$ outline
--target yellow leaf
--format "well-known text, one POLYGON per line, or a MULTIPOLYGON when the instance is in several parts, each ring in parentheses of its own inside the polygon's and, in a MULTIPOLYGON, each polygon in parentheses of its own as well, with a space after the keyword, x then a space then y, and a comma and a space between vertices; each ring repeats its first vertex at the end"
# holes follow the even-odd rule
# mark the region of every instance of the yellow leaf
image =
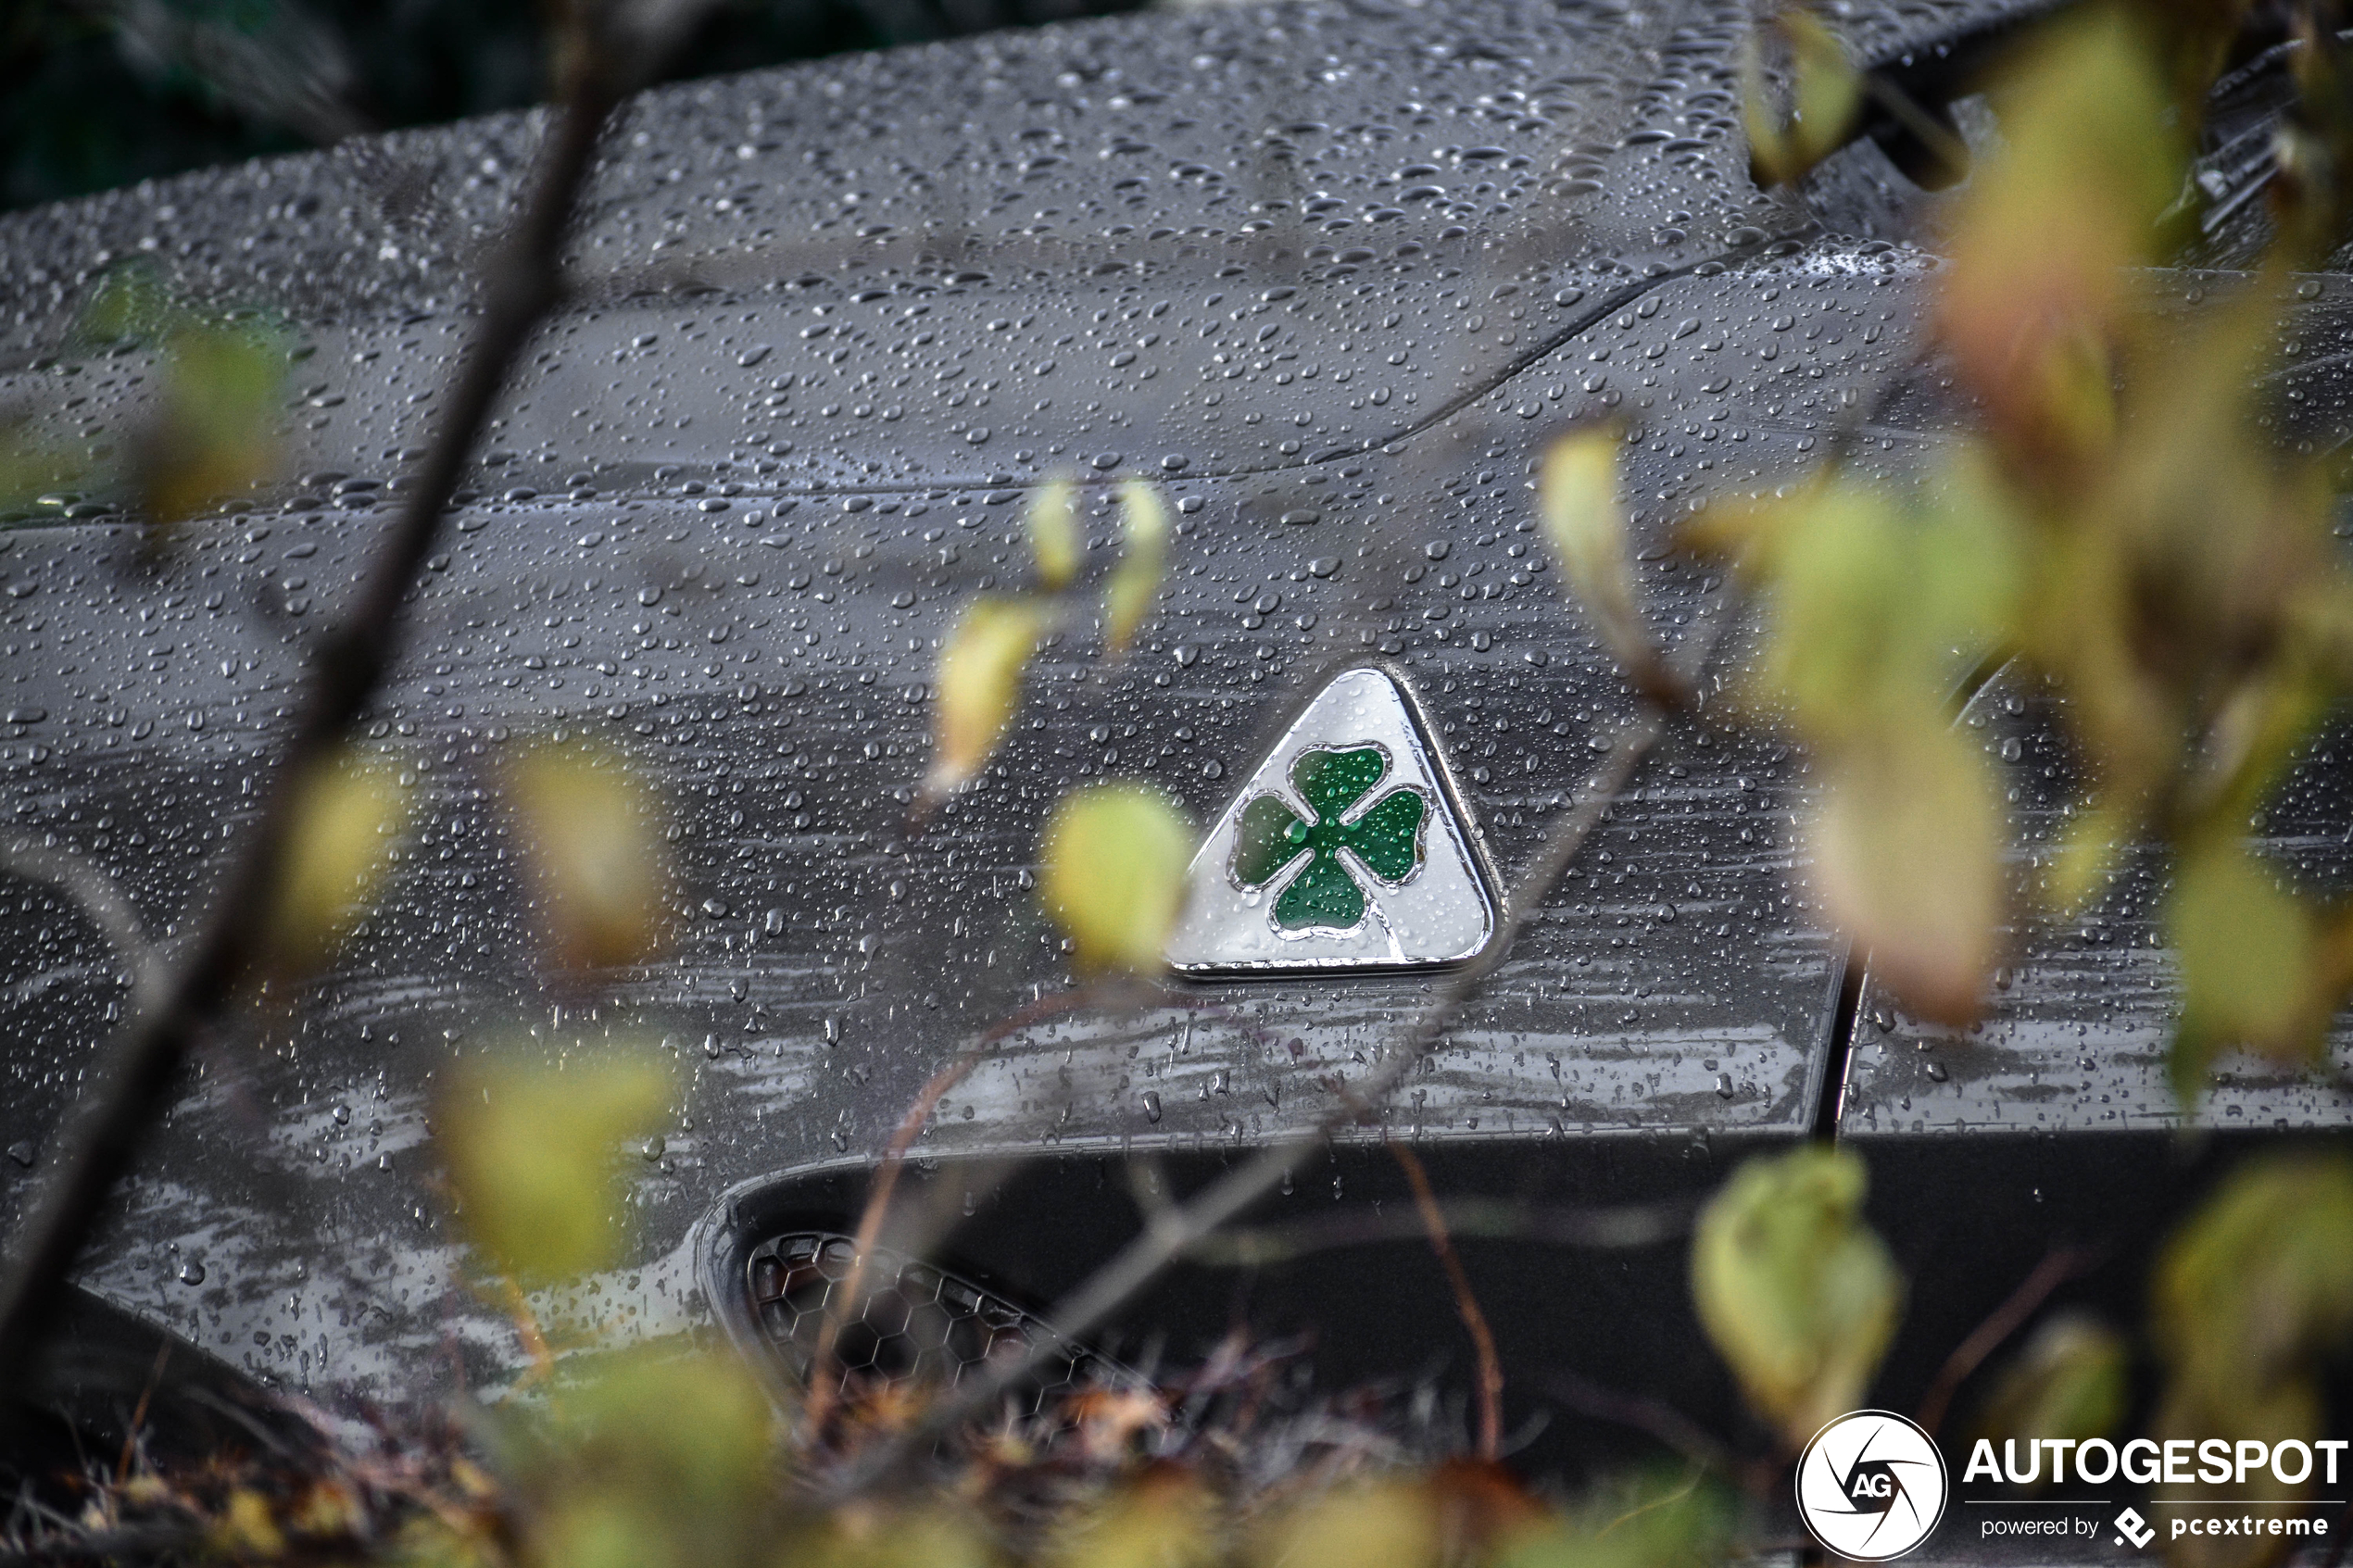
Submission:
POLYGON ((1215 1568, 1225 1562, 1223 1508, 1216 1491, 1191 1471, 1171 1464, 1156 1464, 1098 1503, 1067 1516, 1045 1558, 1046 1568, 1215 1568))
MULTIPOLYGON (((2290 1439, 2309 1444, 2324 1434, 2320 1377, 2353 1331, 2353 1163, 2335 1154, 2294 1153, 2262 1157, 2234 1169, 2166 1245, 2151 1282, 2152 1336, 2167 1371, 2166 1389, 2151 1424, 2154 1438, 2276 1443, 2290 1439)), ((2217 1506, 2311 1495, 2311 1480, 2292 1484, 2258 1472, 2246 1486, 2193 1484, 2175 1493, 2217 1506)), ((2175 1542, 2168 1555, 2183 1568, 2237 1568, 2262 1560, 2227 1538, 2175 1542)))
POLYGON ((968 608, 942 651, 937 683, 934 758, 924 783, 925 796, 937 799, 956 790, 979 771, 994 749, 1019 700, 1024 671, 1051 618, 1045 607, 1027 599, 995 596, 978 599, 968 608))
POLYGON ((139 444, 134 465, 146 515, 156 522, 173 523, 267 477, 278 464, 278 405, 287 362, 284 345, 275 335, 249 323, 218 325, 192 320, 172 332, 162 343, 162 396, 157 422, 139 444))
MULTIPOLYGON (((2021 1453, 2039 1441, 2084 1441, 2109 1436, 2124 1418, 2129 1401, 2130 1349, 2119 1335, 2089 1317, 2064 1313, 2048 1320, 2000 1375, 1977 1423, 1977 1435, 1996 1443, 2015 1442, 2021 1453)), ((2037 1474, 2046 1482, 2052 1471, 2045 1466, 2037 1474)))
POLYGON ((992 1548, 971 1507, 865 1504, 838 1509, 801 1528, 787 1531, 778 1568, 1000 1568, 1003 1561, 992 1548))
POLYGON ((1498 1568, 1710 1568, 1729 1562, 1739 1540, 1740 1501, 1724 1484, 1695 1473, 1638 1473, 1604 1481, 1579 1499, 1565 1518, 1507 1537, 1492 1559, 1498 1568))
POLYGON ((2339 1154, 2300 1152, 2270 1155, 2247 1160, 2231 1172, 2168 1242, 2158 1261, 2152 1285, 2152 1336, 2177 1381, 2196 1386, 2201 1400, 2224 1408, 2284 1379, 2300 1376, 2353 1334, 2353 1163, 2339 1154))
POLYGON ((1962 376, 2010 450, 2031 462, 2065 468, 2105 445, 2113 433, 2112 361, 2136 287, 2129 270, 2152 254, 2157 219, 2180 186, 2178 132, 2169 127, 2164 88, 2145 41, 2120 6, 2083 12, 2034 53, 2000 107, 2006 144, 1971 177, 1960 208, 1937 307, 1938 329, 1962 376))
POLYGON ((1176 807, 1159 792, 1135 784, 1099 784, 1068 794, 1055 806, 1042 845, 1044 902, 1075 947, 1075 963, 1081 972, 1151 971, 1161 966, 1165 940, 1184 905, 1193 832, 1176 807))
POLYGON ((240 1486, 230 1494, 211 1529, 213 1549, 233 1560, 274 1559, 284 1554, 286 1543, 267 1498, 252 1488, 240 1486))
POLYGON ((650 1055, 577 1056, 560 1069, 517 1055, 464 1060, 447 1069, 436 1108, 436 1131, 465 1233, 495 1271, 527 1286, 551 1283, 616 1263, 625 1239, 617 1217, 622 1193, 621 1160, 638 1157, 623 1149, 655 1128, 673 1092, 670 1073, 650 1055))
POLYGON ((1262 1527, 1252 1549, 1241 1559, 1248 1568, 1438 1568, 1440 1538, 1435 1501, 1428 1487, 1410 1478, 1402 1477, 1337 1486, 1276 1512, 1262 1527))
POLYGON ((302 976, 328 961, 372 902, 410 819, 411 792, 401 784, 396 768, 389 760, 346 751, 320 766, 296 785, 279 877, 260 947, 262 966, 280 977, 302 976))
POLYGON ((1160 587, 1169 528, 1165 508, 1155 486, 1142 481, 1130 479, 1121 486, 1120 496, 1125 546, 1122 558, 1105 592, 1106 645, 1114 652, 1124 651, 1143 621, 1160 587))
POLYGON ((1755 34, 1744 42, 1741 58, 1743 125, 1749 139, 1752 165, 1761 182, 1771 186, 1797 179, 1844 142, 1860 103, 1860 80, 1834 34, 1811 12, 1794 8, 1782 12, 1774 24, 1787 44, 1791 72, 1792 120, 1784 125, 1765 81, 1760 52, 1755 34))
POLYGON ((2007 827, 1989 763, 1969 733, 1954 729, 1936 708, 1883 709, 1880 722, 1821 759, 1823 784, 1810 834, 1814 875, 1829 912, 1869 953, 1870 970, 1919 1015, 1952 1023, 1974 1019, 1995 959, 2004 904, 2001 859, 2007 827))
POLYGON ((1076 516, 1076 488, 1069 479, 1057 477, 1038 488, 1033 495, 1027 516, 1027 525, 1038 582, 1049 594, 1068 586, 1077 574, 1083 546, 1076 516))
POLYGON ((1588 612, 1600 637, 1639 684, 1659 675, 1658 658, 1640 617, 1627 546, 1627 525, 1619 495, 1617 450, 1623 437, 1615 426, 1597 426, 1570 433, 1554 442, 1545 456, 1540 481, 1540 508, 1548 541, 1569 587, 1588 612))
POLYGON ((582 743, 547 743, 529 747, 509 771, 507 794, 517 813, 552 952, 558 962, 572 969, 610 968, 641 962, 659 952, 667 935, 665 910, 673 884, 651 797, 622 758, 582 743))
POLYGON ((1754 1158, 1741 1168, 1701 1212, 1691 1255, 1692 1291, 1703 1326, 1756 1410, 1775 1424, 1792 1453, 1829 1419, 1857 1407, 1892 1338, 1901 1310, 1904 1285, 1883 1245, 1860 1217, 1869 1178, 1859 1159, 1847 1149, 1809 1145, 1782 1155, 1754 1158))

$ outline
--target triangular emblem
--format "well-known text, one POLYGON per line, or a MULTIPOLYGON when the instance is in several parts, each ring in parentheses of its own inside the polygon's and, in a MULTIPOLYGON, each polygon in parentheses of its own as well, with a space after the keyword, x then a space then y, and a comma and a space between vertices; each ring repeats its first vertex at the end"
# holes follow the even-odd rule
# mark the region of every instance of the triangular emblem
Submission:
POLYGON ((1444 779, 1432 746, 1396 679, 1380 667, 1356 667, 1338 674, 1292 722, 1218 819, 1191 864, 1189 904, 1166 948, 1170 964, 1188 972, 1397 969, 1462 962, 1482 950, 1496 930, 1495 902, 1463 809, 1444 779))

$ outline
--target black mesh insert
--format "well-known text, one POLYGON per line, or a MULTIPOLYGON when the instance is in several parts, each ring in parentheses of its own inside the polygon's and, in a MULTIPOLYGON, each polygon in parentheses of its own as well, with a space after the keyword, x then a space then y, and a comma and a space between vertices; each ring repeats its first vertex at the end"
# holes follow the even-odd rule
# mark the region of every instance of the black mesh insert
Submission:
POLYGON ((854 1238, 837 1233, 810 1231, 780 1235, 757 1248, 748 1261, 747 1283, 754 1312, 794 1383, 808 1386, 828 1311, 843 1312, 835 1354, 842 1391, 902 1386, 950 1387, 991 1359, 1021 1354, 1038 1341, 1051 1342, 1055 1351, 1021 1394, 1023 1407, 1036 1414, 1058 1393, 1082 1385, 1142 1386, 1143 1379, 1114 1361, 1067 1340, 1036 1316, 985 1288, 918 1260, 878 1248, 870 1258, 860 1303, 839 1305, 856 1257, 854 1238))

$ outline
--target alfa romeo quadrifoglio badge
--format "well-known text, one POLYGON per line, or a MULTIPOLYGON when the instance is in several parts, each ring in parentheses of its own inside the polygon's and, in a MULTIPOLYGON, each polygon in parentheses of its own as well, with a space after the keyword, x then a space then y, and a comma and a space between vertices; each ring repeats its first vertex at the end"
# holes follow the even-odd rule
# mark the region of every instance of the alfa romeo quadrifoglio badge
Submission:
POLYGON ((1191 865, 1189 905, 1167 948, 1172 965, 1191 972, 1416 967, 1460 962, 1480 952, 1496 930, 1496 904, 1464 807, 1449 784, 1434 746, 1397 680, 1383 669, 1359 666, 1337 674, 1288 728, 1215 823, 1191 865))

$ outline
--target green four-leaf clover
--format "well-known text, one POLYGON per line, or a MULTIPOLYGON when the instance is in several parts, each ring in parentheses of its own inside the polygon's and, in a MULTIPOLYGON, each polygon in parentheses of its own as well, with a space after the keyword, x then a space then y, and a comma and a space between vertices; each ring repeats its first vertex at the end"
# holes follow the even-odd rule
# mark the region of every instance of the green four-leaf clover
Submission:
POLYGON ((1346 813, 1375 788, 1389 771, 1389 759, 1379 747, 1365 746, 1344 750, 1315 748, 1302 752, 1291 765, 1290 783, 1314 813, 1314 822, 1303 821, 1279 797, 1263 794, 1247 802, 1239 819, 1231 865, 1235 878, 1247 891, 1262 890, 1303 856, 1313 857, 1277 897, 1272 913, 1277 926, 1289 932, 1315 928, 1351 929, 1364 918, 1366 895, 1338 852, 1343 847, 1384 885, 1397 885, 1412 875, 1422 859, 1421 832, 1428 803, 1421 790, 1403 786, 1390 791, 1353 822, 1342 821, 1346 813))

